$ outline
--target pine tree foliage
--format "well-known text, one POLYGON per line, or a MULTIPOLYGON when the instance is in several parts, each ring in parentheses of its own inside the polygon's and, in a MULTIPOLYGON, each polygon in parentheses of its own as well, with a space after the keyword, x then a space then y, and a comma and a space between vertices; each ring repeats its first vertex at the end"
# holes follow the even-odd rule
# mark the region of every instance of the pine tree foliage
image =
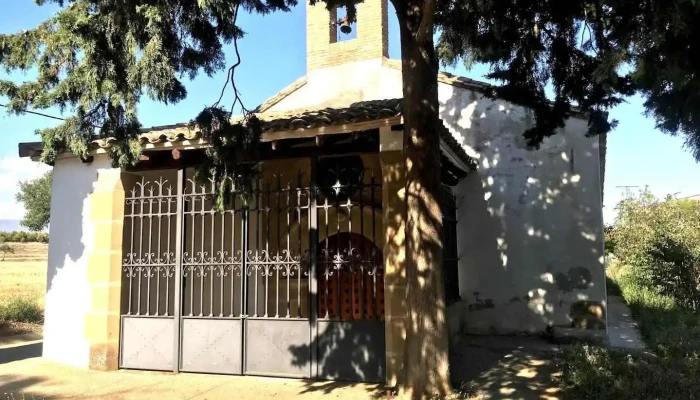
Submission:
POLYGON ((536 125, 524 133, 530 144, 536 146, 546 137, 554 134, 572 114, 574 106, 589 114, 589 135, 608 132, 618 121, 608 121, 606 111, 630 95, 637 93, 644 95, 646 112, 655 119, 658 128, 669 134, 683 134, 696 159, 700 160, 700 103, 697 99, 700 88, 700 60, 692 56, 700 45, 700 29, 697 23, 700 13, 700 2, 693 0, 579 0, 563 1, 541 0, 461 0, 444 2, 436 22, 441 31, 438 50, 444 64, 453 64, 461 60, 486 63, 492 67, 489 77, 504 83, 491 94, 528 107, 534 111, 536 125), (553 100, 546 97, 548 87, 553 91, 553 100))
MULTIPOLYGON (((58 127, 40 131, 45 150, 41 160, 52 165, 58 152, 68 150, 84 159, 88 154, 91 141, 96 138, 115 138, 114 145, 109 152, 115 166, 128 166, 138 161, 141 149, 137 141, 141 126, 138 119, 137 106, 142 96, 166 103, 177 103, 188 95, 182 79, 192 79, 201 72, 210 76, 225 67, 224 46, 241 37, 244 32, 235 24, 238 11, 265 13, 289 10, 296 0, 165 0, 156 2, 143 0, 37 0, 38 4, 53 2, 62 7, 57 14, 34 29, 9 35, 0 35, 0 63, 7 72, 37 69, 39 74, 35 80, 18 84, 8 80, 0 81, 0 94, 10 98, 9 111, 18 113, 25 109, 43 109, 54 106, 70 110, 75 114, 58 127)), ((211 127, 204 127, 210 131, 219 131, 211 127)))
POLYGON ((196 170, 196 179, 200 181, 212 181, 217 189, 215 200, 217 209, 223 209, 232 199, 229 193, 237 193, 243 201, 247 201, 247 194, 251 193, 259 171, 257 163, 260 140, 260 133, 262 129, 260 120, 250 113, 241 121, 232 121, 229 113, 218 107, 211 107, 202 111, 193 123, 202 130, 202 136, 210 145, 206 150, 206 159, 196 170))

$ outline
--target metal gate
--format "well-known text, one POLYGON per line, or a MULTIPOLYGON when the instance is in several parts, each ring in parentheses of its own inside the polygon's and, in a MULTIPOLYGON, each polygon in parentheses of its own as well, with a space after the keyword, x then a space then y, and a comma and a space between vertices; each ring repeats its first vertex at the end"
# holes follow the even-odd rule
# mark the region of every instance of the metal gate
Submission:
POLYGON ((381 250, 381 181, 365 171, 348 173, 342 159, 320 160, 324 173, 317 179, 315 161, 306 173, 265 175, 250 194, 231 192, 231 206, 219 213, 213 205, 213 195, 218 189, 211 183, 202 185, 195 180, 190 170, 148 172, 143 174, 127 194, 125 209, 123 282, 120 365, 124 368, 231 374, 244 374, 363 381, 380 381, 384 378, 383 265, 381 250))

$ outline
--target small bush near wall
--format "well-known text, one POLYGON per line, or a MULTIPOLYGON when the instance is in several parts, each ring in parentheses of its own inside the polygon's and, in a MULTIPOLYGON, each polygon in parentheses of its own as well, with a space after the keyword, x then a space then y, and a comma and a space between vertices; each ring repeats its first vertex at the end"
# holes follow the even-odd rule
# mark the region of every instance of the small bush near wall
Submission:
POLYGON ((604 229, 605 252, 607 254, 614 253, 615 248, 614 227, 611 225, 607 225, 604 229))
POLYGON ((0 325, 5 322, 38 323, 43 323, 44 311, 36 299, 26 295, 17 294, 3 299, 0 303, 0 325))
POLYGON ((0 241, 7 242, 23 243, 30 242, 49 243, 49 237, 48 233, 42 232, 34 232, 14 231, 12 232, 0 232, 0 241))
POLYGON ((636 269, 635 274, 643 285, 674 299, 679 306, 694 310, 700 310, 700 202, 692 200, 657 199, 646 189, 635 196, 629 196, 618 205, 618 217, 611 230, 607 234, 614 243, 611 250, 621 263, 636 269))
POLYGON ((700 310, 700 254, 687 244, 670 237, 662 235, 655 243, 651 253, 652 259, 647 267, 643 269, 642 278, 646 280, 646 286, 656 288, 659 293, 674 298, 679 306, 693 310, 700 310))

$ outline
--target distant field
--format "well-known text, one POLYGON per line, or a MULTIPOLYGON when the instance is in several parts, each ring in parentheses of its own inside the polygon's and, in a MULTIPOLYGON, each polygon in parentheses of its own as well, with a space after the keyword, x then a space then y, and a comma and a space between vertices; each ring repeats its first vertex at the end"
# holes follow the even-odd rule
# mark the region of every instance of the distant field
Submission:
MULTIPOLYGON (((20 293, 28 296, 35 297, 43 307, 46 282, 48 244, 36 243, 9 243, 15 249, 15 254, 7 254, 4 261, 0 261, 0 301, 4 298, 20 293)), ((0 252, 0 260, 2 255, 0 252)))

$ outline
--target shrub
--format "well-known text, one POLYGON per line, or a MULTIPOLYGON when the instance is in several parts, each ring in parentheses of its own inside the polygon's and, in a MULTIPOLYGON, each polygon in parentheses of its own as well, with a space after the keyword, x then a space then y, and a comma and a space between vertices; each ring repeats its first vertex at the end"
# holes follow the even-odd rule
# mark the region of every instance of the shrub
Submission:
POLYGON ((36 299, 23 295, 14 295, 3 299, 0 303, 0 322, 14 322, 37 323, 43 322, 43 310, 36 299))
POLYGON ((0 253, 2 253, 2 258, 0 261, 4 261, 7 253, 14 254, 15 251, 13 247, 6 243, 0 240, 0 253))
POLYGON ((610 225, 604 227, 604 232, 605 252, 606 254, 615 252, 615 246, 614 227, 610 225))
POLYGON ((692 250, 687 244, 681 243, 670 237, 662 235, 655 242, 650 254, 650 263, 642 269, 641 279, 646 280, 645 285, 654 288, 661 294, 673 297, 681 307, 697 310, 700 308, 700 254, 692 250))
POLYGON ((662 200, 655 197, 646 189, 636 196, 629 196, 618 205, 618 216, 611 230, 605 233, 612 238, 614 255, 623 263, 638 269, 636 274, 644 285, 675 299, 679 306, 695 310, 700 309, 700 235, 700 202, 689 200, 678 200, 668 197, 662 200))
POLYGON ((0 241, 7 242, 23 242, 21 243, 29 242, 48 243, 49 239, 48 233, 42 232, 34 232, 15 231, 11 232, 0 232, 0 241))

